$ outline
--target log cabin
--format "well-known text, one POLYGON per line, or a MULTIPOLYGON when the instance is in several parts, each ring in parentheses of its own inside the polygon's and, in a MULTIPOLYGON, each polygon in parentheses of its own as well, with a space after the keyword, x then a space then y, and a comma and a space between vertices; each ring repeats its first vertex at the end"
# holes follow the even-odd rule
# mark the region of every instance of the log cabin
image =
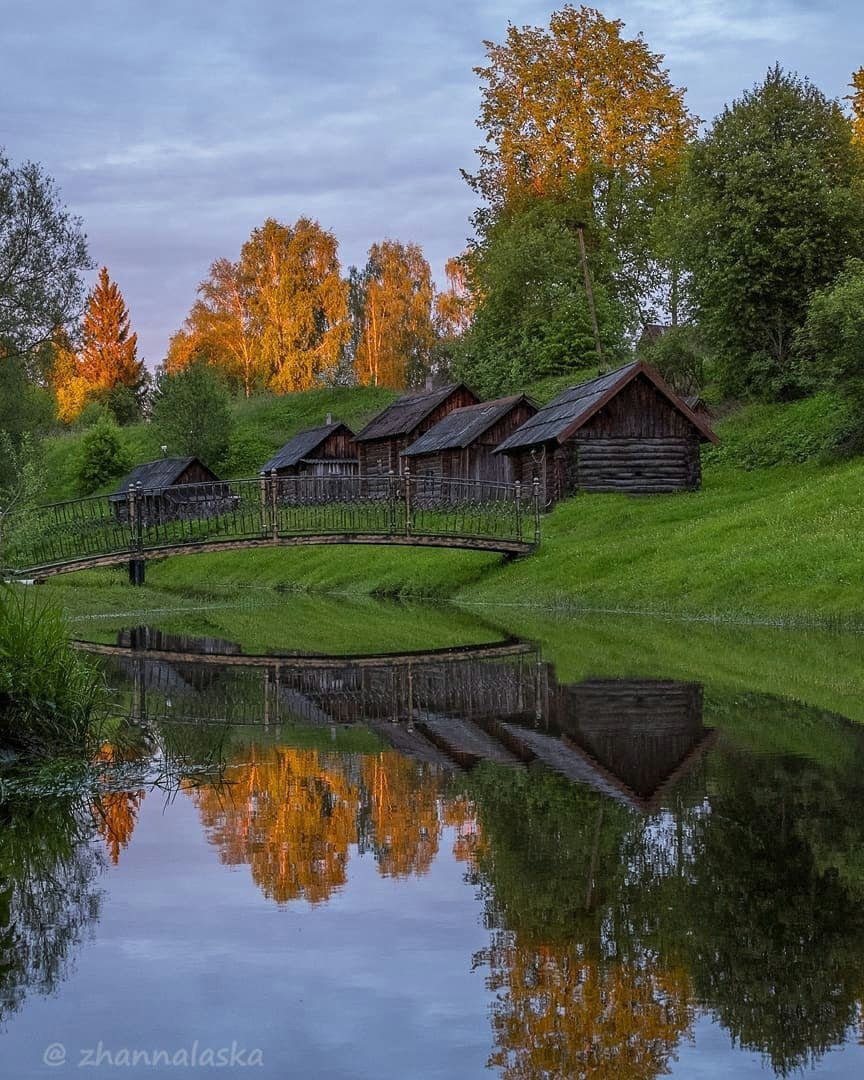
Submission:
POLYGON ((547 505, 578 492, 663 493, 694 490, 701 485, 701 444, 719 441, 706 420, 693 412, 650 365, 642 359, 563 391, 498 446, 494 453, 508 455, 513 462, 514 478, 529 484, 535 476, 540 480, 541 493, 547 505))
POLYGON ((196 457, 166 458, 139 464, 125 476, 109 499, 118 521, 126 521, 128 516, 128 494, 130 487, 138 490, 146 499, 147 517, 160 520, 170 520, 182 517, 198 508, 202 514, 212 505, 221 504, 229 495, 227 485, 221 483, 215 473, 196 457), (184 485, 180 491, 168 491, 179 485, 184 485))
POLYGON ((479 403, 479 399, 468 387, 460 383, 401 397, 377 415, 355 437, 358 453, 360 475, 377 475, 401 472, 403 465, 402 452, 449 413, 454 410, 479 403))
POLYGON ((317 476, 340 475, 355 475, 358 470, 357 452, 353 431, 345 424, 328 418, 327 424, 300 432, 285 444, 261 469, 262 473, 268 475, 275 471, 280 477, 307 475, 317 476))
POLYGON ((496 455, 492 452, 500 443, 538 411, 538 406, 524 393, 453 410, 401 453, 414 476, 479 481, 495 484, 510 484, 513 480, 512 460, 505 455, 496 455))

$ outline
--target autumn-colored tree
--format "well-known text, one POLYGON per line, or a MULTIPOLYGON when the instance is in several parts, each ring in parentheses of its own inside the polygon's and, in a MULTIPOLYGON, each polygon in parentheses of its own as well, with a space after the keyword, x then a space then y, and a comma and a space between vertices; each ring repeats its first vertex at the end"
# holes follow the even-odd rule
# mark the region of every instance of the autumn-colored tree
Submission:
POLYGON ((549 28, 509 25, 505 45, 485 42, 489 63, 475 70, 484 84, 478 126, 486 131, 486 145, 479 148, 480 171, 468 181, 492 206, 529 192, 534 195, 564 194, 576 185, 589 192, 600 176, 621 173, 645 180, 676 166, 687 141, 695 132, 695 123, 684 103, 684 90, 672 86, 659 54, 651 52, 641 36, 629 40, 622 37, 623 22, 606 19, 597 9, 568 5, 551 16, 549 28))
POLYGON ((853 92, 847 99, 851 101, 853 114, 853 128, 854 140, 864 148, 864 66, 853 74, 850 86, 853 92))
POLYGON ((444 266, 448 285, 446 289, 438 293, 435 299, 435 315, 439 334, 443 337, 459 337, 468 329, 472 321, 478 297, 471 290, 468 279, 468 269, 466 255, 449 259, 444 266))
POLYGON ((399 389, 412 385, 422 385, 429 368, 436 333, 432 317, 433 287, 430 268, 419 245, 390 240, 371 245, 368 256, 362 332, 355 360, 355 370, 359 382, 399 389))
POLYGON ((123 297, 116 283, 110 280, 107 267, 100 268, 97 284, 90 295, 82 326, 82 347, 79 357, 80 372, 94 389, 109 390, 120 385, 136 391, 143 381, 143 363, 137 358, 137 334, 130 332, 130 316, 123 297))
POLYGON ((72 420, 79 414, 87 400, 100 396, 110 406, 111 394, 124 394, 137 399, 147 381, 144 366, 137 356, 137 334, 131 332, 129 312, 118 286, 110 278, 105 266, 100 269, 96 285, 90 294, 82 325, 82 345, 80 351, 73 356, 67 342, 59 340, 52 378, 58 401, 58 412, 62 420, 72 420))
POLYGON ((247 397, 267 383, 252 325, 251 292, 238 263, 222 257, 211 265, 209 275, 198 287, 198 297, 182 329, 171 338, 165 369, 172 374, 202 358, 219 370, 229 384, 239 390, 247 397))
POLYGON ((300 218, 294 225, 284 225, 271 218, 254 230, 240 253, 239 271, 249 296, 251 330, 270 388, 279 394, 314 387, 320 378, 338 365, 343 344, 347 337, 347 289, 341 276, 336 237, 308 218, 300 218))
MULTIPOLYGON (((652 229, 653 216, 674 191, 684 150, 698 124, 686 108, 683 89, 673 86, 658 54, 651 51, 641 36, 625 39, 622 22, 608 19, 594 8, 567 6, 552 15, 548 27, 509 26, 504 44, 485 41, 488 63, 475 69, 482 83, 478 126, 485 132, 485 142, 477 151, 481 164, 475 175, 463 174, 485 203, 474 217, 482 246, 502 214, 509 217, 542 198, 571 204, 568 227, 584 226, 589 252, 607 246, 614 255, 609 282, 615 298, 625 301, 632 322, 653 320, 656 297, 668 289, 669 273, 656 253, 652 229)), ((572 279, 579 288, 581 272, 572 279)))

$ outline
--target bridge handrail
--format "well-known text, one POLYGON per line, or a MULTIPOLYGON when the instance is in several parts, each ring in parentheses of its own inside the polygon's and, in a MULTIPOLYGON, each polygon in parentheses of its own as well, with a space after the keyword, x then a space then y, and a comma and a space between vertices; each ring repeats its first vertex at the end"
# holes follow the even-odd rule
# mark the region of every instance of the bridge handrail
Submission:
POLYGON ((280 476, 275 473, 249 478, 196 482, 159 488, 137 486, 109 495, 93 495, 41 505, 9 516, 4 533, 2 562, 21 573, 41 567, 63 565, 128 555, 130 559, 165 548, 202 547, 231 543, 281 543, 304 537, 333 537, 382 538, 382 542, 433 542, 442 547, 450 537, 456 546, 505 544, 531 547, 539 542, 540 502, 538 488, 490 481, 409 474, 341 474, 280 476))

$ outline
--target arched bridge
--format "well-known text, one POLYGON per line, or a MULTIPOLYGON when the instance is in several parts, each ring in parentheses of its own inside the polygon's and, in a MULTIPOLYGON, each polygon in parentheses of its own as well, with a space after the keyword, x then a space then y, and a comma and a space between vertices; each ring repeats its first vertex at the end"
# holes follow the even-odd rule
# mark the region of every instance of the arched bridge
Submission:
POLYGON ((512 557, 531 553, 540 541, 540 497, 536 487, 407 475, 359 476, 343 475, 280 477, 274 474, 266 477, 181 485, 151 491, 137 486, 117 495, 88 497, 29 509, 11 516, 4 524, 0 560, 7 578, 41 578, 70 571, 129 563, 132 583, 143 583, 145 560, 218 550, 302 545, 353 544, 449 548, 496 552, 512 557))

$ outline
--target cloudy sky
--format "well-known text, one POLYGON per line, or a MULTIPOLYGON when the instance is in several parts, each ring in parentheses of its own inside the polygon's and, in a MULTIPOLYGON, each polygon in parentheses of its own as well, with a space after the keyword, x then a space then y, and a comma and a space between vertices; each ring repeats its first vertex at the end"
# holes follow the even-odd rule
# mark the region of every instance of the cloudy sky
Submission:
MULTIPOLYGON (((557 5, 527 0, 305 0, 41 0, 31 3, 2 0, 3 71, 0 77, 1 143, 12 160, 35 159, 55 178, 68 205, 84 219, 94 261, 106 264, 124 292, 149 365, 162 359, 170 333, 179 326, 212 259, 235 257, 252 228, 271 215, 287 222, 308 214, 337 233, 344 265, 363 261, 368 244, 386 236, 420 242, 439 277, 445 258, 463 249, 474 199, 459 175, 459 167, 472 168, 479 94, 472 68, 483 60, 482 39, 501 40, 508 22, 543 24, 557 5)), ((665 54, 674 82, 688 87, 688 104, 707 120, 776 60, 813 78, 828 94, 843 95, 852 71, 864 63, 864 37, 858 0, 622 0, 602 7, 606 15, 624 19, 629 35, 641 30, 652 48, 665 54)))

